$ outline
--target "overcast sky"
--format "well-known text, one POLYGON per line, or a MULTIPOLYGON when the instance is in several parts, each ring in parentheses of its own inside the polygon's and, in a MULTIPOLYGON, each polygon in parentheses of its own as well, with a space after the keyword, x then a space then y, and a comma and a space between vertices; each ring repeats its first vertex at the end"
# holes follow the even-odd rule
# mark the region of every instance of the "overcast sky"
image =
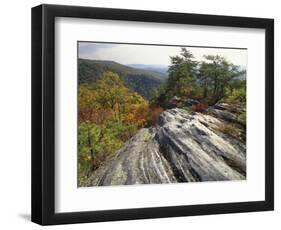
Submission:
MULTIPOLYGON (((142 45, 121 44, 103 43, 83 42, 79 42, 78 46, 78 54, 79 58, 91 59, 96 60, 108 60, 117 62, 123 64, 140 64, 159 65, 163 65, 167 66, 170 65, 170 56, 174 56, 180 54, 181 47, 171 46, 164 46, 142 45)), ((234 64, 246 67, 247 63, 247 50, 235 49, 209 48, 185 47, 190 51, 191 51, 197 60, 199 61, 203 59, 203 55, 221 55, 234 64)))

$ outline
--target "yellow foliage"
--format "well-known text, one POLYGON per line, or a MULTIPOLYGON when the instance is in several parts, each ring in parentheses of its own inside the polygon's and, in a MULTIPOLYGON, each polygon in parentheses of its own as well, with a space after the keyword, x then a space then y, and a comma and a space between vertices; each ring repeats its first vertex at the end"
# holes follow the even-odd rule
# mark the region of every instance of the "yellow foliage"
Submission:
POLYGON ((145 126, 147 122, 149 114, 149 107, 148 103, 142 96, 126 87, 124 83, 118 74, 110 72, 106 72, 102 74, 101 79, 92 85, 80 85, 79 90, 79 95, 78 99, 79 107, 79 118, 81 121, 92 122, 100 124, 110 119, 118 120, 127 124, 133 124, 139 127, 145 126))

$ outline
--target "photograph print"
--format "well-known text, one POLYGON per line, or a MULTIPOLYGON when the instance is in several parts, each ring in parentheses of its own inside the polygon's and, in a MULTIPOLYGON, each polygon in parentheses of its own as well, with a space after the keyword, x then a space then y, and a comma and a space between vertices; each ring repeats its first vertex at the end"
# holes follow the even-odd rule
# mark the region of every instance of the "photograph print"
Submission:
POLYGON ((201 47, 165 45, 110 43, 90 41, 77 41, 78 93, 78 118, 77 187, 153 184, 246 180, 246 107, 247 49, 226 47, 201 47))

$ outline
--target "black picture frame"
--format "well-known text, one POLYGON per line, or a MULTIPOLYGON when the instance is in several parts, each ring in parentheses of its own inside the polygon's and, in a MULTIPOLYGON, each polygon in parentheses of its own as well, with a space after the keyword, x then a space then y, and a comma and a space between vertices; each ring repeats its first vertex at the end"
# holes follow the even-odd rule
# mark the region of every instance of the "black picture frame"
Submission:
POLYGON ((32 211, 32 221, 42 225, 65 224, 91 222, 124 220, 150 218, 156 218, 216 214, 274 210, 274 204, 274 19, 238 17, 162 12, 101 8, 85 7, 54 5, 41 5, 32 8, 32 211), (266 102, 265 109, 266 125, 265 129, 266 133, 265 164, 265 201, 195 205, 114 210, 61 213, 55 213, 55 48, 54 44, 55 30, 55 17, 62 17, 118 20, 161 23, 186 24, 218 26, 265 29, 265 82, 266 102))

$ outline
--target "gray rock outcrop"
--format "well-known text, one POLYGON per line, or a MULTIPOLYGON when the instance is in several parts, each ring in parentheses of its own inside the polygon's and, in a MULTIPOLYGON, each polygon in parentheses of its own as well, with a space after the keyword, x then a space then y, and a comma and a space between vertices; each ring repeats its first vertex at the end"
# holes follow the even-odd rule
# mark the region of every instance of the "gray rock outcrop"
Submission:
MULTIPOLYGON (((220 116, 191 112, 176 108, 165 111, 160 115, 159 120, 156 126, 149 128, 143 128, 124 145, 114 156, 98 169, 92 173, 85 186, 106 185, 141 184, 173 183, 180 182, 211 181, 236 180, 242 180, 246 178, 246 148, 245 141, 222 131, 221 126, 225 125, 224 119, 220 116)), ((243 131, 240 126, 234 127, 236 135, 243 131)))
POLYGON ((187 99, 183 101, 184 105, 187 106, 191 106, 200 104, 200 102, 196 100, 192 99, 187 99))

